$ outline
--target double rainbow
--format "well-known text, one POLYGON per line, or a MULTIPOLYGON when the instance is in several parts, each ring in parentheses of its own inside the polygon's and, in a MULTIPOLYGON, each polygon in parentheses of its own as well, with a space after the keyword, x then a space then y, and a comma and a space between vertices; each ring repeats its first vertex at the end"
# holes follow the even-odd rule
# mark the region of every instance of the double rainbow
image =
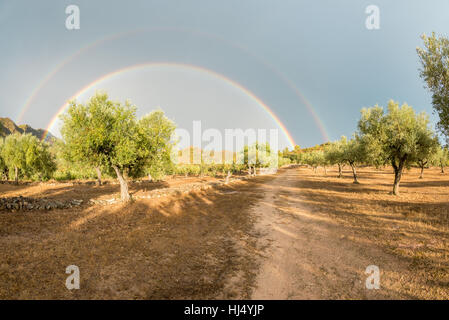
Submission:
POLYGON ((150 63, 138 64, 126 67, 104 75, 84 87, 67 100, 68 101, 60 107, 49 123, 46 129, 48 133, 56 124, 60 115, 66 110, 69 105, 69 101, 76 99, 90 89, 102 83, 102 82, 112 78, 117 77, 126 72, 142 68, 166 66, 173 67, 183 68, 199 72, 202 72, 219 79, 238 89, 244 93, 264 109, 264 110, 276 123, 281 129, 292 149, 295 145, 294 140, 285 126, 272 110, 259 98, 253 93, 236 82, 222 75, 210 70, 200 67, 192 65, 167 62, 161 62, 159 63, 150 63))
MULTIPOLYGON (((217 40, 246 53, 271 71, 279 78, 290 88, 306 107, 318 128, 324 141, 328 141, 329 137, 321 120, 313 108, 311 104, 294 84, 281 72, 265 60, 251 52, 246 48, 238 44, 229 41, 216 35, 202 31, 187 29, 158 27, 149 29, 140 29, 114 34, 93 42, 80 49, 58 64, 47 74, 32 92, 26 101, 15 122, 21 123, 23 117, 42 88, 50 82, 52 78, 66 66, 84 53, 104 43, 144 32, 165 31, 172 31, 188 33, 217 40)), ((53 128, 58 119, 59 115, 63 112, 68 105, 68 101, 75 99, 89 89, 105 80, 119 75, 127 71, 143 67, 167 65, 188 68, 198 71, 204 72, 223 80, 229 84, 239 89, 260 105, 273 119, 282 130, 290 145, 294 148, 295 142, 285 126, 271 109, 259 98, 255 94, 236 82, 220 74, 202 67, 180 63, 166 62, 161 63, 146 63, 129 66, 104 75, 84 87, 71 97, 64 105, 60 107, 47 126, 47 131, 53 128)))

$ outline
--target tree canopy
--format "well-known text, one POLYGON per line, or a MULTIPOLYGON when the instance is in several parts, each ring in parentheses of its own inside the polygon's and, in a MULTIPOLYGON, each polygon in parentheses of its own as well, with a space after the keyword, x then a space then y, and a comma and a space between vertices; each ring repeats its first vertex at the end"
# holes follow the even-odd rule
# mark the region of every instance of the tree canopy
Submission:
POLYGON ((0 178, 2 178, 3 179, 5 174, 7 171, 7 166, 3 157, 2 152, 3 147, 4 143, 3 139, 0 139, 0 178))
POLYGON ((413 163, 418 161, 419 157, 431 151, 436 140, 435 134, 429 127, 429 121, 428 116, 424 113, 416 114, 413 108, 404 103, 400 108, 397 102, 389 100, 386 114, 380 106, 362 110, 358 126, 359 134, 365 145, 371 153, 370 156, 380 160, 391 164, 394 170, 395 178, 393 189, 393 194, 399 194, 399 185, 404 167, 408 167, 413 163))
POLYGON ((272 151, 270 145, 267 143, 254 142, 253 144, 244 146, 243 150, 240 151, 237 156, 237 162, 243 164, 247 166, 264 167, 277 167, 277 152, 272 151))
POLYGON ((445 37, 439 37, 434 33, 429 36, 423 35, 424 48, 417 48, 417 52, 421 62, 420 76, 424 79, 428 88, 432 94, 432 104, 439 117, 438 127, 445 136, 449 139, 449 40, 445 37))
POLYGON ((432 160, 432 164, 439 166, 441 169, 441 173, 444 173, 444 167, 448 165, 449 157, 449 151, 447 147, 439 147, 437 152, 432 160))
POLYGON ((66 113, 61 116, 63 123, 61 130, 62 135, 72 158, 80 161, 84 161, 94 166, 101 166, 114 171, 120 183, 121 189, 121 200, 126 201, 130 200, 127 181, 127 177, 140 175, 146 167, 153 164, 170 151, 170 137, 175 128, 174 123, 165 117, 162 111, 156 111, 138 120, 136 116, 137 108, 128 101, 123 104, 119 102, 111 101, 106 93, 97 92, 85 105, 72 101, 66 113))
POLYGON ((311 151, 303 154, 302 157, 301 161, 312 167, 316 173, 318 166, 323 165, 325 164, 325 160, 324 151, 322 150, 313 150, 311 151))
POLYGON ((38 175, 40 179, 49 178, 56 169, 56 165, 53 157, 49 151, 49 148, 47 143, 41 141, 30 134, 22 134, 16 133, 6 137, 1 150, 1 156, 5 165, 9 169, 10 173, 14 171, 14 178, 17 184, 20 175, 30 177, 34 175, 38 175))
POLYGON ((332 142, 325 148, 325 156, 327 160, 327 162, 331 165, 338 165, 338 171, 339 169, 338 177, 341 178, 342 176, 342 167, 344 163, 344 150, 343 148, 346 143, 346 137, 343 136, 340 140, 332 142))

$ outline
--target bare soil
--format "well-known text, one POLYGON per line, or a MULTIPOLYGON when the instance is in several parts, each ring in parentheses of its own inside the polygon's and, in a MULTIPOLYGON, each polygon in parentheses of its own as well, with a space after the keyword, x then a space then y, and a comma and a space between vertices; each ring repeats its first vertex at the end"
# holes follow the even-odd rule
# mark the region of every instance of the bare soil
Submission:
MULTIPOLYGON (((131 204, 89 205, 63 210, 15 212, 0 212, 0 298, 5 299, 189 299, 248 298, 257 268, 252 252, 257 238, 252 234, 254 222, 247 210, 262 197, 261 182, 270 181, 271 177, 261 177, 249 181, 237 182, 230 185, 176 196, 169 196, 156 199, 140 199, 131 204), (69 291, 65 286, 67 275, 65 271, 68 265, 77 265, 80 270, 80 289, 69 291)), ((82 184, 0 185, 1 196, 23 195, 37 197, 51 197, 55 199, 69 199, 73 198, 86 200, 119 195, 119 185, 98 186, 82 184)), ((161 183, 140 183, 131 185, 131 192, 144 194, 155 188, 167 188, 176 184, 196 182, 213 178, 177 178, 161 183)))
POLYGON ((265 234, 260 240, 268 249, 261 268, 252 298, 257 299, 449 299, 449 178, 436 169, 428 170, 424 180, 418 179, 419 173, 414 169, 404 175, 400 197, 390 195, 392 175, 390 171, 365 168, 360 170, 360 185, 353 184, 349 171, 343 179, 336 178, 337 172, 333 170, 314 175, 311 169, 303 168, 284 172, 271 182, 264 198, 254 209, 258 216, 258 229, 265 234), (377 265, 380 270, 380 290, 367 290, 365 283, 368 276, 365 271, 369 265, 377 265))
MULTIPOLYGON (((99 186, 89 183, 56 183, 11 185, 0 183, 0 196, 46 197, 59 200, 83 199, 83 206, 63 210, 15 212, 0 211, 0 298, 7 299, 328 299, 449 299, 449 174, 443 175, 436 169, 426 170, 424 179, 418 179, 419 173, 415 168, 404 174, 400 196, 391 195, 392 174, 390 169, 377 170, 372 168, 359 168, 359 185, 353 184, 349 169, 342 179, 336 178, 336 170, 314 174, 310 168, 280 170, 276 176, 261 176, 223 186, 153 199, 138 199, 130 204, 88 205, 90 199, 107 199, 119 196, 119 186, 114 184, 99 186), (67 290, 65 268, 70 265, 78 265, 82 284, 79 290, 67 290), (379 290, 368 290, 365 286, 367 265, 379 266, 381 273, 379 290)), ((190 183, 210 182, 217 179, 173 177, 161 182, 131 183, 130 190, 134 195, 144 195, 153 190, 177 187, 190 183)))

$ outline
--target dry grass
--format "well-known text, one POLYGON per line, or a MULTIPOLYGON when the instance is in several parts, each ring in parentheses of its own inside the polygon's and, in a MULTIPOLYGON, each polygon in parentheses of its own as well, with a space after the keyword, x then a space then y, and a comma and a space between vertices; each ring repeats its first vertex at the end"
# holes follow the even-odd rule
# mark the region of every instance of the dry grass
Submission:
MULTIPOLYGON (((247 182, 239 182, 232 185, 179 196, 148 200, 139 200, 129 205, 91 206, 64 210, 25 212, 0 212, 0 299, 175 299, 248 298, 253 280, 255 267, 249 251, 257 240, 253 230, 253 219, 247 210, 264 194, 258 190, 258 183, 271 178, 261 177, 247 182), (68 291, 65 286, 65 267, 74 264, 80 268, 81 280, 81 290, 68 291)), ((100 187, 57 184, 58 185, 26 186, 0 185, 2 196, 18 195, 43 196, 61 199, 65 198, 88 199, 116 195, 119 186, 109 185, 100 187)), ((174 183, 191 182, 195 179, 175 179, 165 183, 132 185, 132 191, 142 193, 153 188, 168 187, 174 183)))
MULTIPOLYGON (((199 192, 148 200, 139 200, 129 205, 87 206, 65 210, 21 212, 0 212, 0 299, 183 299, 250 298, 257 270, 257 252, 259 235, 254 228, 255 217, 251 208, 262 199, 272 177, 258 177, 251 180, 199 192), (65 288, 65 268, 72 263, 80 267, 82 289, 70 291, 65 288)), ((389 270, 390 287, 399 297, 426 299, 449 299, 449 174, 443 175, 436 169, 426 170, 424 179, 418 179, 419 173, 415 168, 403 176, 400 196, 391 195, 393 177, 390 170, 359 169, 361 185, 354 185, 349 171, 345 171, 345 178, 337 179, 335 170, 329 170, 326 177, 321 170, 315 175, 311 169, 300 168, 298 181, 294 183, 289 200, 304 204, 308 216, 328 218, 336 228, 354 247, 373 247, 392 254, 401 261, 399 270, 389 270)), ((17 195, 63 199, 94 199, 116 197, 119 191, 119 185, 106 185, 38 184, 34 185, 0 185, 0 194, 7 197, 17 195)), ((173 178, 164 182, 132 184, 131 193, 144 195, 147 191, 201 181, 197 178, 173 178)))
POLYGON ((298 182, 301 194, 304 198, 304 204, 313 212, 325 213, 351 232, 351 240, 379 246, 402 259, 409 268, 405 270, 397 270, 398 290, 403 296, 420 299, 449 299, 449 174, 441 174, 439 168, 425 170, 424 179, 418 179, 419 173, 416 168, 406 172, 401 182, 400 196, 391 195, 393 178, 392 171, 388 169, 378 170, 374 168, 359 169, 359 185, 353 184, 350 171, 346 171, 343 179, 336 178, 337 174, 336 170, 329 170, 326 176, 321 170, 315 175, 311 169, 300 168, 301 180, 298 182), (406 272, 412 277, 401 277, 406 272))

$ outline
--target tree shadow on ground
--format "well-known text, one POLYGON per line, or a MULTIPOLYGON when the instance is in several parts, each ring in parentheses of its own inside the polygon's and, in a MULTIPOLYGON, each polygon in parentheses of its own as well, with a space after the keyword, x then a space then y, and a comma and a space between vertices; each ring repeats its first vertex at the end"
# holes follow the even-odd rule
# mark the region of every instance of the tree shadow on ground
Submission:
MULTIPOLYGON (((108 183, 100 186, 89 183, 78 184, 66 183, 45 183, 41 185, 24 185, 4 187, 0 186, 0 191, 4 197, 16 196, 20 195, 28 197, 49 198, 57 200, 61 200, 80 199, 87 203, 90 199, 95 199, 107 197, 111 198, 120 196, 120 185, 108 183)), ((164 181, 154 182, 145 181, 143 182, 135 182, 129 181, 129 190, 130 194, 147 193, 156 190, 161 190, 170 187, 169 183, 164 181)))
MULTIPOLYGON (((449 201, 418 201, 409 199, 422 199, 415 194, 395 197, 381 190, 375 190, 374 194, 369 188, 350 185, 342 186, 346 182, 337 182, 321 180, 314 180, 311 176, 304 175, 304 179, 298 183, 298 201, 317 214, 326 214, 346 228, 354 237, 380 245, 388 252, 392 253, 406 262, 416 278, 423 277, 418 281, 434 292, 444 292, 447 288, 449 271, 447 258, 449 254, 449 235, 447 227, 449 223, 449 201)), ((430 183, 421 187, 441 185, 442 181, 435 182, 429 181, 430 183)), ((415 182, 406 182, 402 187, 415 186, 415 182)))
POLYGON ((264 178, 256 179, 226 186, 218 186, 205 190, 158 199, 143 199, 127 204, 117 204, 105 206, 94 205, 80 209, 58 210, 36 214, 18 212, 13 215, 0 215, 0 221, 5 227, 0 235, 0 256, 8 257, 8 263, 1 267, 7 271, 0 285, 0 297, 11 299, 19 298, 68 299, 215 299, 248 298, 255 274, 256 232, 253 228, 254 218, 248 210, 264 195, 258 187, 264 178), (65 287, 65 268, 72 264, 79 266, 81 277, 81 290, 68 291, 65 287))

